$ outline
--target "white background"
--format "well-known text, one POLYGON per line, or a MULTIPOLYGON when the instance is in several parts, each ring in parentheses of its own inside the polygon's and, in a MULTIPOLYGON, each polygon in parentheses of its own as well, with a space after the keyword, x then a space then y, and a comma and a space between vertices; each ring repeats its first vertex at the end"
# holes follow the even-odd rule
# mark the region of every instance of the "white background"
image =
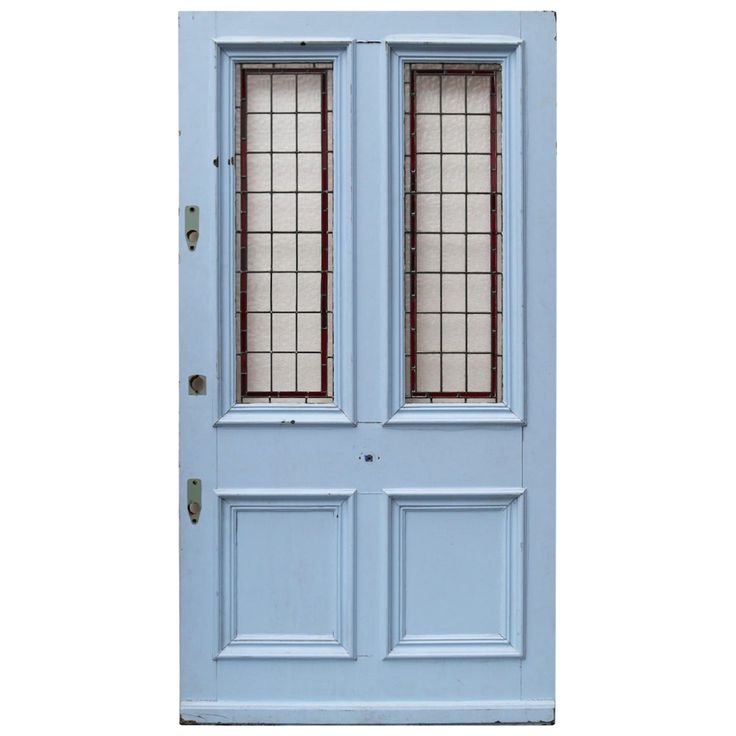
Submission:
MULTIPOLYGON (((1 19, 0 298, 2 302, 0 532, 2 559, 2 728, 7 734, 178 734, 177 547, 177 8, 176 2, 68 2, 6 5, 1 19)), ((559 15, 559 451, 558 722, 555 734, 733 733, 734 670, 734 441, 735 145, 733 27, 726 3, 552 2, 559 15)), ((278 4, 198 0, 197 9, 274 9, 278 4)), ((505 0, 501 9, 533 9, 539 6, 505 0)), ((463 3, 465 9, 494 9, 494 2, 463 3)), ((368 9, 412 7, 373 0, 368 9)))

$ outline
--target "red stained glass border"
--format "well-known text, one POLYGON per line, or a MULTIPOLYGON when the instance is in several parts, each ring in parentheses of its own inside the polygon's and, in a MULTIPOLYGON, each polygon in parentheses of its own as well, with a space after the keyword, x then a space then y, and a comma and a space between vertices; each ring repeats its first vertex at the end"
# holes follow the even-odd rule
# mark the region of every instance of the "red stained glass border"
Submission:
POLYGON ((240 241, 241 255, 240 290, 239 295, 241 320, 240 327, 240 398, 278 399, 283 398, 328 398, 328 283, 329 261, 329 214, 328 197, 329 191, 328 122, 327 86, 330 69, 288 68, 251 69, 241 66, 241 123, 240 156, 241 165, 240 198, 241 237, 240 241), (248 280, 247 257, 248 247, 247 174, 247 77, 285 75, 297 76, 308 75, 320 75, 321 165, 321 219, 320 338, 320 391, 247 391, 248 368, 247 363, 249 352, 247 348, 247 300, 248 280))

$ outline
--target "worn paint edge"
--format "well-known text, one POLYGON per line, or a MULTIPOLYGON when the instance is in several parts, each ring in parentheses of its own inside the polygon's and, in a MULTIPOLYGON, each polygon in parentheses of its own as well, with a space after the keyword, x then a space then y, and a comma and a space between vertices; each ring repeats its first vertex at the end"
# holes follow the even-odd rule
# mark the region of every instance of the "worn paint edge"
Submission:
POLYGON ((270 703, 266 702, 200 701, 186 701, 181 703, 181 722, 185 724, 322 724, 339 723, 372 724, 390 723, 401 724, 520 723, 554 723, 555 709, 553 700, 515 700, 511 701, 447 701, 443 703, 416 701, 339 702, 315 704, 301 701, 270 703))

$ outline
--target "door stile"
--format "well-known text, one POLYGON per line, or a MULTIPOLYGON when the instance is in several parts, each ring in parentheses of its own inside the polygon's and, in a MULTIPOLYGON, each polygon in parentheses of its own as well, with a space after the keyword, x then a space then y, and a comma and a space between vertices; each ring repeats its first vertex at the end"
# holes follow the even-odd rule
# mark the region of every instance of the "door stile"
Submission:
POLYGON ((556 260, 555 256, 556 206, 555 188, 556 154, 556 117, 555 100, 556 78, 556 19, 553 12, 520 14, 527 53, 525 58, 526 136, 525 165, 535 175, 526 177, 525 190, 526 258, 527 390, 528 423, 523 428, 523 483, 527 487, 530 501, 527 508, 527 588, 526 655, 522 663, 521 698, 531 700, 549 698, 554 689, 555 665, 555 430, 556 260))
POLYGON ((215 664, 212 658, 212 625, 217 613, 211 577, 217 563, 213 543, 217 514, 213 491, 217 484, 216 431, 212 425, 217 412, 218 378, 217 259, 212 256, 217 247, 218 218, 216 209, 217 167, 212 164, 216 154, 216 87, 214 57, 215 18, 210 14, 187 13, 180 16, 179 144, 180 150, 179 298, 180 314, 180 438, 179 527, 180 549, 180 636, 183 643, 180 664, 181 689, 192 700, 211 700, 217 697, 215 664), (184 226, 184 208, 188 205, 199 206, 199 237, 194 251, 188 246, 184 226), (201 511, 196 524, 191 522, 187 509, 187 479, 199 479, 202 490, 201 511), (188 377, 195 374, 206 377, 206 393, 197 395, 189 392, 188 377))

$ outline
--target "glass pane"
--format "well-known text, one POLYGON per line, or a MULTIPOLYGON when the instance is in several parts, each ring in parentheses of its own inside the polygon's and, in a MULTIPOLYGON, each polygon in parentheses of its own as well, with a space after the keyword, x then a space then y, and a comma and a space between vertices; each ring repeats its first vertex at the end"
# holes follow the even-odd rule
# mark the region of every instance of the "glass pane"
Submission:
POLYGON ((332 201, 332 64, 300 64, 242 64, 236 70, 236 284, 236 351, 237 401, 241 403, 333 403, 332 276, 333 270, 332 201))
POLYGON ((501 73, 499 65, 481 64, 406 64, 404 78, 405 110, 404 120, 405 244, 405 369, 406 401, 410 403, 496 403, 502 400, 502 332, 501 73))

